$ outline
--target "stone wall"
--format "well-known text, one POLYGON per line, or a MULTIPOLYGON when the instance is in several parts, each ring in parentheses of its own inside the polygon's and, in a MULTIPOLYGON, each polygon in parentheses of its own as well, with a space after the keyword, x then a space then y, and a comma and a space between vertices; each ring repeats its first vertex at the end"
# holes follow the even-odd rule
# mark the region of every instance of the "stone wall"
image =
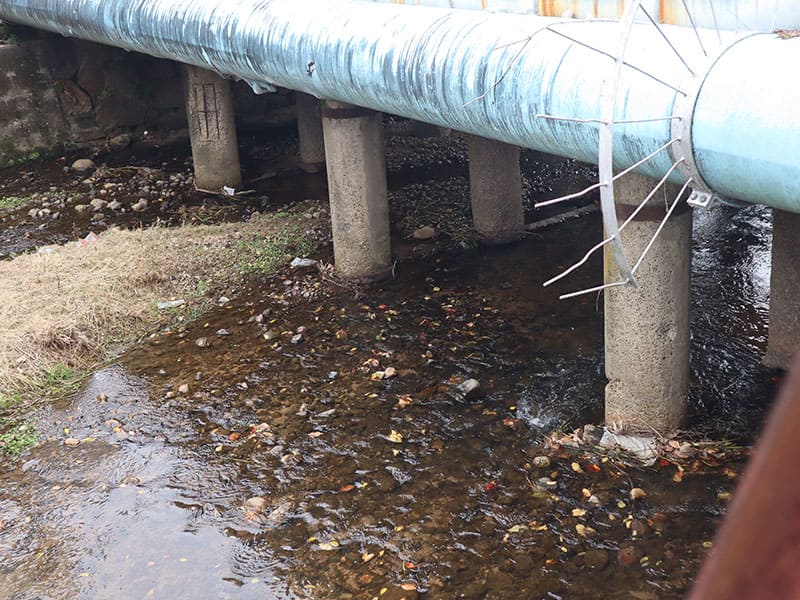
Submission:
MULTIPOLYGON (((0 45, 0 168, 41 155, 101 145, 117 145, 141 137, 147 132, 156 132, 166 137, 184 132, 187 128, 180 66, 176 63, 97 44, 55 36, 48 36, 24 41, 14 45, 0 45)), ((270 94, 256 97, 245 84, 236 84, 237 118, 262 117, 273 108, 289 109, 290 96, 270 94)))

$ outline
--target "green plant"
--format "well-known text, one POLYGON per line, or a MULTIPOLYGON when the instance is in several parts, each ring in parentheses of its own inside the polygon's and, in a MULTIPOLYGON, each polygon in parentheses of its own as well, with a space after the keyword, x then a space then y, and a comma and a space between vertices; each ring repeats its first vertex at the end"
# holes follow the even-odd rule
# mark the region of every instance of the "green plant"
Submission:
POLYGON ((34 446, 38 443, 39 434, 35 427, 31 422, 23 421, 4 422, 0 419, 0 425, 4 430, 0 435, 0 452, 14 458, 34 446))
POLYGON ((10 211, 15 209, 24 204, 29 200, 25 197, 13 196, 0 196, 0 212, 10 211))
POLYGON ((65 398, 77 390, 84 376, 84 372, 59 362, 50 368, 28 386, 0 395, 0 455, 4 455, 13 459, 38 443, 39 435, 35 424, 37 403, 42 399, 55 400, 65 398))
POLYGON ((252 239, 240 241, 238 246, 241 256, 239 263, 239 270, 245 273, 255 273, 265 275, 270 275, 276 272, 293 254, 299 256, 306 256, 315 250, 315 245, 313 239, 297 225, 284 229, 268 237, 256 237, 252 239))
POLYGON ((62 398, 78 390, 78 388, 84 376, 83 372, 62 363, 58 363, 45 372, 35 383, 35 387, 38 393, 49 398, 62 398))

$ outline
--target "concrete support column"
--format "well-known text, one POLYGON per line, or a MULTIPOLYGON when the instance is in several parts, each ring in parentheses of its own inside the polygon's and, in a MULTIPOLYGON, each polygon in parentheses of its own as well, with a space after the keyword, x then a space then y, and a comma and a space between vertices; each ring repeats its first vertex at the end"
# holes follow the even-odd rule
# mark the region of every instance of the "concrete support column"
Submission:
POLYGON ((322 117, 336 270, 345 278, 359 280, 379 279, 391 273, 391 249, 389 227, 389 210, 385 168, 382 113, 327 100, 322 107, 322 117))
MULTIPOLYGON (((604 293, 605 319, 605 366, 608 382, 605 392, 605 417, 607 425, 617 427, 624 431, 667 432, 679 426, 685 415, 689 373, 689 310, 692 215, 688 206, 681 200, 636 273, 637 289, 625 286, 608 289, 604 293)), ((626 255, 632 266, 651 239, 665 213, 663 192, 659 192, 621 233, 626 255)), ((618 218, 621 223, 653 188, 656 182, 643 176, 630 174, 615 184, 618 218)), ((605 282, 609 283, 620 280, 617 269, 606 251, 605 264, 605 282)), ((667 185, 666 195, 670 203, 680 189, 667 185)))
POLYGON ((769 326, 767 352, 763 362, 768 367, 788 369, 794 352, 800 347, 800 244, 797 239, 800 229, 800 215, 773 208, 772 265, 770 283, 769 326))
POLYGON ((301 167, 305 171, 311 173, 319 172, 324 168, 325 158, 325 151, 322 122, 320 110, 320 100, 308 94, 297 92, 296 97, 297 121, 301 167))
POLYGON ((521 180, 519 161, 520 151, 518 147, 476 136, 468 136, 470 185, 473 226, 479 237, 479 241, 488 244, 502 244, 518 240, 524 235, 524 215, 522 203, 521 180))
POLYGON ((230 82, 208 70, 189 65, 184 65, 184 86, 196 188, 218 192, 224 185, 238 190, 241 186, 241 176, 234 117, 232 94, 230 82))

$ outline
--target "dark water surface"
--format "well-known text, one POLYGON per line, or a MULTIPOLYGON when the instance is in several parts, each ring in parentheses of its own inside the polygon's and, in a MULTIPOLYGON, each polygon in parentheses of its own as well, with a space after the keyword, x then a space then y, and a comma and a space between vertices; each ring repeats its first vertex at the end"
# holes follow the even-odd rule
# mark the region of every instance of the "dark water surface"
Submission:
MULTIPOLYGON (((646 469, 627 467, 585 448, 546 446, 547 435, 602 421, 603 385, 602 301, 592 295, 559 303, 557 294, 597 283, 602 267, 596 261, 560 289, 543 289, 540 283, 577 258, 601 233, 597 215, 541 232, 512 247, 451 252, 432 259, 400 262, 393 282, 356 292, 323 281, 316 271, 260 282, 184 330, 160 332, 126 354, 117 364, 94 374, 72 403, 41 416, 46 441, 0 478, 0 598, 54 598, 623 598, 683 598, 709 545, 743 465, 713 458, 698 462, 681 477, 672 463, 646 469), (469 377, 480 381, 482 394, 463 398, 456 387, 469 377), (647 497, 631 500, 631 488, 644 488, 647 497), (534 458, 548 456, 550 467, 535 467, 534 458), (66 437, 82 440, 78 446, 64 446, 66 437), (211 340, 206 348, 195 345, 200 336, 211 340)), ((691 431, 751 442, 773 395, 771 374, 757 365, 765 345, 769 270, 769 212, 718 208, 695 215, 691 431)))

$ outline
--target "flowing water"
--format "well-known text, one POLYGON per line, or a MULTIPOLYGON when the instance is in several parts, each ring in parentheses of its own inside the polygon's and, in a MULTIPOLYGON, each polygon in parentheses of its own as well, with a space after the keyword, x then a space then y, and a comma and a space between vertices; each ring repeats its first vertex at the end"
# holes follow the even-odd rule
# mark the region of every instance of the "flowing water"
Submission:
MULTIPOLYGON (((558 293, 595 283, 602 267, 594 261, 563 288, 543 289, 540 283, 581 255, 601 233, 598 215, 540 231, 514 247, 459 250, 398 263, 391 282, 357 291, 333 285, 315 271, 258 281, 232 301, 184 329, 159 332, 92 377, 72 402, 41 415, 45 441, 0 477, 0 597, 18 600, 41 598, 610 598, 683 598, 708 548, 742 468, 741 453, 717 448, 682 472, 669 461, 647 468, 629 467, 586 446, 553 443, 553 434, 602 421, 603 375, 602 302, 591 295, 561 303, 558 293), (458 386, 468 379, 480 381, 480 392, 464 396, 458 386), (77 446, 64 446, 66 437, 82 440, 77 446), (211 340, 205 348, 194 344, 200 336, 211 340)), ((721 207, 696 214, 693 283, 692 387, 688 427, 715 440, 752 441, 774 394, 772 374, 757 363, 765 347, 769 270, 769 212, 756 207, 740 211, 721 207)), ((414 172, 399 152, 389 153, 394 202, 460 189, 464 165, 444 157, 434 170, 414 172), (417 187, 432 171, 440 174, 429 186, 417 187)), ((529 194, 543 194, 547 185, 530 176, 529 194)), ((293 179, 275 179, 271 193, 289 189, 293 179)), ((564 165, 566 179, 579 176, 564 165)))

